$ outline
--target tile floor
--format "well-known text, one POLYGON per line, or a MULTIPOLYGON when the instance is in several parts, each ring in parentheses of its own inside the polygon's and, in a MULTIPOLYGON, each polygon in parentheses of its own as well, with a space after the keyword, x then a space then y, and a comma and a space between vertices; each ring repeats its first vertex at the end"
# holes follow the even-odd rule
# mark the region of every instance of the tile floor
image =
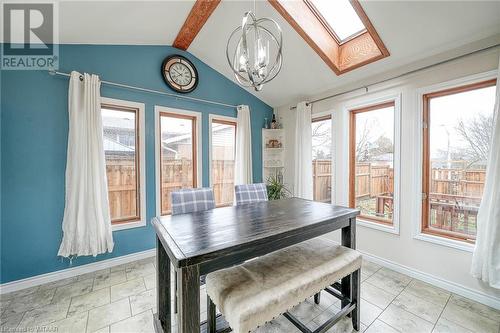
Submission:
MULTIPOLYGON (((0 332, 15 332, 37 331, 62 333, 95 332, 103 333, 126 332, 154 332, 152 318, 156 305, 155 297, 156 289, 154 257, 100 271, 39 286, 0 296, 0 332)), ((362 268, 361 309, 361 331, 368 333, 416 332, 457 333, 500 333, 500 311, 488 307, 411 278, 407 276, 365 261, 362 268)), ((338 310, 340 301, 326 293, 322 293, 321 305, 315 305, 311 298, 294 308, 291 312, 313 330, 338 310)), ((291 333, 300 332, 282 316, 254 331, 259 333, 276 332, 291 333)), ((345 318, 328 332, 352 332, 352 326, 349 319, 345 318)), ((201 318, 206 319, 206 294, 202 287, 201 306, 201 318)))

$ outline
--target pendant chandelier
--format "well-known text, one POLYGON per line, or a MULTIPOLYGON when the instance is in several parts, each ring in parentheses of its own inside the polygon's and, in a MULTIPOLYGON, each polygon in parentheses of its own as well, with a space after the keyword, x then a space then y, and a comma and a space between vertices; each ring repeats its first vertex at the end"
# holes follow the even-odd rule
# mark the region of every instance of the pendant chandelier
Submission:
POLYGON ((263 18, 257 19, 255 15, 255 0, 254 2, 254 11, 247 11, 243 17, 241 26, 237 27, 231 34, 227 43, 226 52, 226 57, 238 83, 242 86, 247 87, 253 87, 256 91, 260 91, 264 84, 274 79, 278 74, 282 66, 282 32, 280 26, 273 20, 269 18, 263 18))

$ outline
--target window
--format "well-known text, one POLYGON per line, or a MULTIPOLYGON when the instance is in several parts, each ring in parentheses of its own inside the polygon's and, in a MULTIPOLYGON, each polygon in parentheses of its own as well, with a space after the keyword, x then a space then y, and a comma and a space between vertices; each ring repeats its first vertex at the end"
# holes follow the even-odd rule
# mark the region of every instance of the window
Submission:
POLYGON ((365 27, 358 15, 352 6, 349 0, 305 0, 318 15, 322 19, 324 24, 330 29, 339 43, 342 43, 366 31, 365 27))
POLYGON ((389 225, 393 225, 394 199, 394 164, 395 144, 394 137, 395 101, 385 103, 357 109, 350 111, 350 206, 361 210, 360 218, 367 221, 389 225))
POLYGON ((211 122, 211 185, 214 191, 215 202, 217 206, 227 206, 233 204, 234 194, 234 174, 235 152, 236 130, 236 121, 217 119, 213 118, 211 122))
POLYGON ((315 51, 337 76, 370 63, 389 56, 390 54, 358 0, 299 0, 295 1, 283 0, 274 0, 269 2, 278 12, 315 51))
POLYGON ((324 202, 331 202, 332 184, 332 131, 332 119, 330 114, 328 116, 316 118, 312 120, 312 152, 313 188, 313 200, 324 202))
POLYGON ((476 234, 476 219, 484 188, 485 172, 493 127, 493 113, 496 93, 495 80, 487 81, 430 93, 423 95, 423 182, 422 233, 474 243, 476 234))
POLYGON ((197 178, 197 124, 198 120, 197 116, 187 114, 181 114, 165 112, 159 112, 159 156, 160 170, 159 175, 160 197, 160 215, 171 214, 171 192, 183 188, 192 188, 197 187, 198 183, 197 178))
POLYGON ((145 199, 141 192, 144 182, 144 174, 142 168, 144 167, 142 131, 144 105, 138 103, 102 98, 101 111, 103 130, 103 145, 105 156, 109 206, 112 224, 116 227, 120 228, 132 222, 142 222, 145 212, 145 199))

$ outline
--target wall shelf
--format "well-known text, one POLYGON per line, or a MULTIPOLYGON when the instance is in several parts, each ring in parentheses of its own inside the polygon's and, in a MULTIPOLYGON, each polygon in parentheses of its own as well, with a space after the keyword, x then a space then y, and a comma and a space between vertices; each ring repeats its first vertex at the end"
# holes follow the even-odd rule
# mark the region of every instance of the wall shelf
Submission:
POLYGON ((262 129, 262 134, 263 176, 263 180, 266 182, 269 177, 272 176, 280 177, 283 175, 285 152, 285 148, 286 146, 284 140, 285 134, 283 129, 262 129), (278 145, 278 147, 272 147, 272 145, 278 145))

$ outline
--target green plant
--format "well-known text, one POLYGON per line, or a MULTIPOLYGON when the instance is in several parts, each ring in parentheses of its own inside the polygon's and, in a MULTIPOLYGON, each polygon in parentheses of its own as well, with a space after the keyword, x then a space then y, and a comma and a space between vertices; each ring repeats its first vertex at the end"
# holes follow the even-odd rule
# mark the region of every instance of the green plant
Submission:
POLYGON ((267 185, 268 199, 271 200, 277 200, 289 197, 291 194, 290 190, 281 181, 280 182, 276 176, 270 176, 267 180, 267 185))

